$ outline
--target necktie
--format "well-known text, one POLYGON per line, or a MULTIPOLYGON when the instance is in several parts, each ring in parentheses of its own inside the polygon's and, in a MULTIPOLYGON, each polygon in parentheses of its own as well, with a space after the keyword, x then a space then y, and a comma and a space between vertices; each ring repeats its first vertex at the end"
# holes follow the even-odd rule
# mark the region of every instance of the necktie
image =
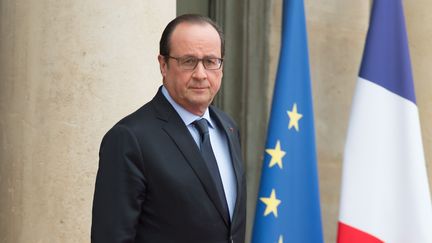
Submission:
POLYGON ((222 182, 217 163, 211 144, 210 139, 207 120, 203 118, 195 121, 193 123, 199 132, 200 134, 200 151, 209 170, 213 180, 216 186, 217 191, 223 207, 228 214, 228 209, 224 191, 222 182))

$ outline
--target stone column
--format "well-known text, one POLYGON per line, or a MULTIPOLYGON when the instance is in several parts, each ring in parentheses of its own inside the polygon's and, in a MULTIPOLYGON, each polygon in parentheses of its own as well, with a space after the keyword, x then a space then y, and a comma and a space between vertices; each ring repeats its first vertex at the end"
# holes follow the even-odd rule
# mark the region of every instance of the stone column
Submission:
POLYGON ((152 98, 161 82, 157 60, 159 38, 164 27, 175 15, 176 4, 175 0, 163 1, 154 0, 138 1, 58 0, 0 0, 0 145, 0 242, 8 243, 35 242, 89 242, 91 210, 95 176, 98 165, 98 149, 103 134, 120 118, 133 111, 152 98))

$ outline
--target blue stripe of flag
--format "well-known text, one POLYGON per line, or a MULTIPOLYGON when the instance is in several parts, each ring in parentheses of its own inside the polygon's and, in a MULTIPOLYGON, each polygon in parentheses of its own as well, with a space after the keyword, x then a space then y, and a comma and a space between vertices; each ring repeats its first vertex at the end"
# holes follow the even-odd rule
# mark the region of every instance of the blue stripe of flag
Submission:
POLYGON ((414 91, 407 37, 402 4, 401 0, 375 0, 370 21, 370 26, 367 37, 360 73, 360 77, 377 84, 392 92, 413 102, 416 103, 416 100, 414 91))

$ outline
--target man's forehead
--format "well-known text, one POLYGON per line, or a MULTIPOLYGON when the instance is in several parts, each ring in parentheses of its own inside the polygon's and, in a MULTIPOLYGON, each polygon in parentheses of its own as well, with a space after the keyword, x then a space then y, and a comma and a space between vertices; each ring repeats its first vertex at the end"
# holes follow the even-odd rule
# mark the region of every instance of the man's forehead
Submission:
POLYGON ((209 31, 213 31, 219 35, 216 29, 210 24, 206 22, 181 22, 183 23, 179 23, 174 29, 172 33, 172 37, 176 34, 186 31, 201 31, 205 30, 209 31))
POLYGON ((178 49, 182 49, 194 46, 195 47, 201 46, 199 47, 206 49, 208 48, 213 49, 217 47, 219 52, 220 50, 221 40, 218 32, 213 26, 208 23, 204 22, 195 23, 184 22, 177 25, 172 34, 170 38, 170 47, 171 51, 178 49))

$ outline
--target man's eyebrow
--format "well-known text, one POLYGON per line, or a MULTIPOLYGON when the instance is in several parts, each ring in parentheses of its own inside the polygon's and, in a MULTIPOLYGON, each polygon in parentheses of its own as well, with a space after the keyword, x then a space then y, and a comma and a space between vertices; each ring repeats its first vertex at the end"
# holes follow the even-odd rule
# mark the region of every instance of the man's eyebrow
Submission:
POLYGON ((202 58, 221 58, 221 57, 214 55, 207 55, 202 58))
POLYGON ((203 59, 208 58, 206 59, 211 58, 222 58, 220 57, 212 54, 210 55, 206 55, 201 58, 198 57, 194 55, 190 54, 186 54, 184 55, 178 56, 178 58, 192 58, 203 59))

